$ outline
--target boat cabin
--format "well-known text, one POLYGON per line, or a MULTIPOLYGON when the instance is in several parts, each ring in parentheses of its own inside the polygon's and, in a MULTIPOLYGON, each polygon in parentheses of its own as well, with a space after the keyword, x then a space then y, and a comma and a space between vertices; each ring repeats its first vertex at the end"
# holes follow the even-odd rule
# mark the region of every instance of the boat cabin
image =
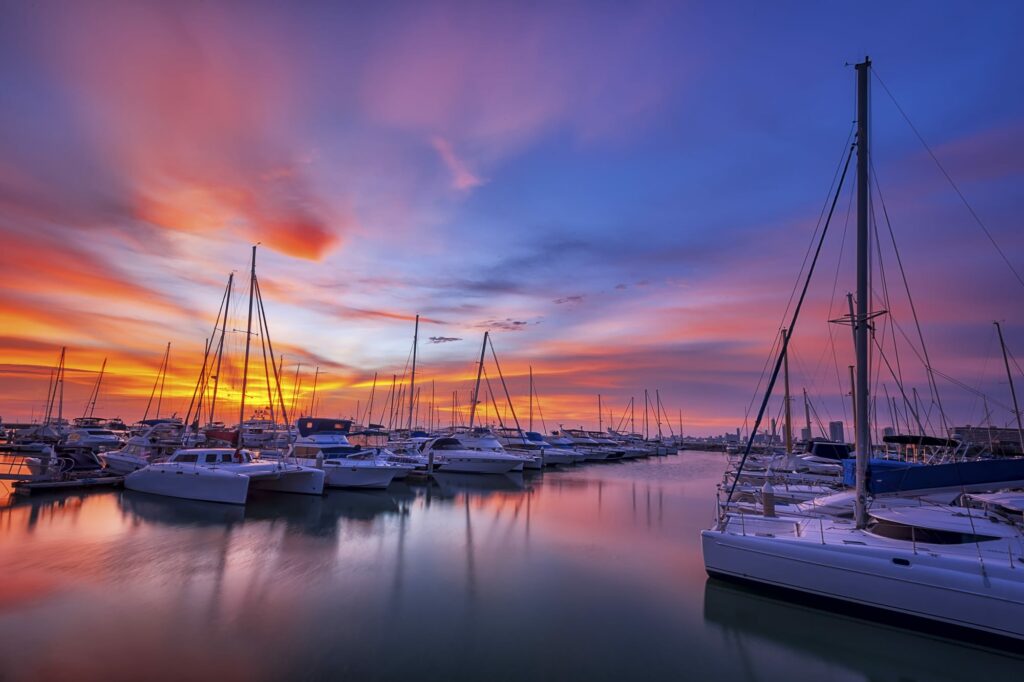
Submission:
POLYGON ((213 449, 189 449, 179 450, 168 458, 168 462, 177 463, 188 463, 207 466, 219 464, 243 464, 252 462, 251 452, 244 450, 235 451, 229 448, 215 448, 213 449))

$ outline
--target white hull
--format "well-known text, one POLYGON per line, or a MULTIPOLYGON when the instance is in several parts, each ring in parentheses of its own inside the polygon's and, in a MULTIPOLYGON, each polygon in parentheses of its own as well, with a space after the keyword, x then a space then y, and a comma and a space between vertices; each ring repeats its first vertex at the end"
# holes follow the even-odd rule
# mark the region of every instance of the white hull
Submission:
MULTIPOLYGON (((875 543, 860 545, 829 537, 832 544, 823 544, 817 537, 817 522, 805 527, 803 537, 767 537, 750 534, 745 535, 713 530, 702 531, 702 545, 705 565, 709 574, 759 583, 876 608, 1013 638, 1024 639, 1024 579, 1021 575, 1021 566, 1011 567, 1009 555, 1002 561, 986 558, 984 572, 976 555, 969 552, 956 555, 932 553, 920 544, 915 550, 906 543, 875 543)), ((850 541, 855 542, 856 531, 850 531, 850 541)))
POLYGON ((399 468, 385 467, 355 467, 328 461, 323 464, 328 486, 338 488, 358 488, 381 489, 387 488, 399 472, 399 468))
POLYGON ((149 463, 145 458, 135 455, 125 454, 117 452, 100 453, 98 457, 103 463, 106 469, 110 472, 117 475, 126 475, 145 467, 149 463))
POLYGON ((245 504, 250 481, 249 477, 221 469, 213 469, 185 464, 167 464, 154 464, 129 474, 125 479, 125 488, 136 491, 179 498, 235 504, 245 504))
POLYGON ((279 477, 256 478, 251 481, 250 487, 254 489, 297 494, 322 495, 325 484, 325 472, 315 468, 292 465, 282 465, 283 470, 279 477))
POLYGON ((569 465, 573 464, 577 461, 581 461, 584 459, 578 456, 573 453, 567 452, 549 450, 545 450, 544 455, 544 462, 545 466, 564 465, 569 465))
POLYGON ((443 472, 460 473, 503 474, 523 469, 523 462, 511 458, 493 459, 482 457, 447 457, 442 461, 435 461, 435 465, 443 472))

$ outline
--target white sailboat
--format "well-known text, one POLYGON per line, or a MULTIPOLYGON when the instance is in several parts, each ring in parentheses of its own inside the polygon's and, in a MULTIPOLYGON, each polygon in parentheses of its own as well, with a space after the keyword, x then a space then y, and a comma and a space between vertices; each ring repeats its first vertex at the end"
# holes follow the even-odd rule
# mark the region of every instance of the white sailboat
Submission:
MULTIPOLYGON (((763 514, 721 512, 714 528, 701 532, 705 568, 710 575, 745 581, 861 607, 869 607, 911 618, 1024 641, 1024 536, 1020 520, 987 507, 921 506, 892 506, 868 508, 866 470, 871 448, 868 401, 868 329, 870 321, 868 279, 868 86, 870 59, 856 65, 858 79, 857 184, 858 225, 857 312, 851 319, 854 324, 857 366, 855 394, 858 414, 865 416, 857 420, 856 483, 853 520, 776 514, 768 488, 763 514)), ((765 399, 766 404, 779 369, 778 362, 765 399)))

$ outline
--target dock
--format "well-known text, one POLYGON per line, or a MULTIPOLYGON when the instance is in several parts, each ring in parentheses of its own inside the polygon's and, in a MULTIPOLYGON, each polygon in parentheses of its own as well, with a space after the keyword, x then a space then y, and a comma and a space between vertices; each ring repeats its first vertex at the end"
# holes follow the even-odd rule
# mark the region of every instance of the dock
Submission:
POLYGON ((15 494, 30 495, 35 492, 44 492, 105 487, 115 488, 123 485, 124 476, 102 475, 97 476, 76 476, 60 480, 23 480, 15 481, 12 485, 15 494))

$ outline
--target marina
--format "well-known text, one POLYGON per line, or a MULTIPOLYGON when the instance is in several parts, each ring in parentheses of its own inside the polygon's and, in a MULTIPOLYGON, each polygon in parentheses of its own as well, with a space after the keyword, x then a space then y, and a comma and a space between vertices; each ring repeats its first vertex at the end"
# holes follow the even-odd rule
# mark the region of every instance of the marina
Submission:
POLYGON ((1024 206, 1024 4, 1011 2, 709 3, 319 2, 38 2, 0 6, 0 513, 0 682, 368 680, 1004 681, 1024 675, 1024 233, 1018 227, 1024 206))
POLYGON ((396 483, 385 491, 330 490, 324 497, 261 495, 243 507, 174 500, 121 490, 19 499, 0 510, 0 567, 5 577, 0 620, 5 677, 12 680, 67 677, 126 679, 126 673, 158 680, 171 668, 178 680, 218 676, 279 680, 300 670, 309 679, 347 674, 362 679, 395 679, 412 673, 430 680, 477 680, 480 669, 500 669, 508 679, 575 677, 609 680, 631 677, 671 678, 685 672, 699 679, 810 680, 814 679, 959 680, 1014 678, 1023 661, 1017 656, 790 602, 705 577, 698 537, 714 513, 714 488, 726 463, 724 454, 683 451, 679 455, 499 477, 452 475, 434 483, 396 483), (97 654, 97 642, 118 642, 116 653, 97 654), (50 654, 57 641, 63 655, 50 654))

